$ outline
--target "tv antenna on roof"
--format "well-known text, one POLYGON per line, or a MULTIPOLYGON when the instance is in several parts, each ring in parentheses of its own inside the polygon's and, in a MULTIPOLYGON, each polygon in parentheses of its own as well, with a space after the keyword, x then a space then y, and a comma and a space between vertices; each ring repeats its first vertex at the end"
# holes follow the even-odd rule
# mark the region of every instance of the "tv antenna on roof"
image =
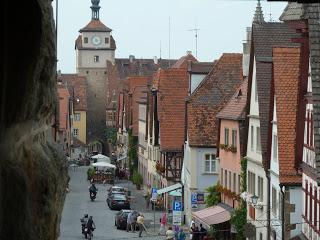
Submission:
POLYGON ((197 57, 197 46, 198 32, 200 29, 196 27, 192 29, 187 30, 189 31, 193 31, 195 34, 195 38, 196 52, 195 50, 196 54, 196 59, 197 57))

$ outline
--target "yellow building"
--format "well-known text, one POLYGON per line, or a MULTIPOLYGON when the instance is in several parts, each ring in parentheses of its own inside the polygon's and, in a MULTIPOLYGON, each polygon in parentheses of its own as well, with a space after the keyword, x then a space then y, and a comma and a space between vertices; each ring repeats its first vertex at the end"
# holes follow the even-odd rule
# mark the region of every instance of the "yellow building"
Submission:
MULTIPOLYGON (((71 131, 73 138, 76 138, 78 144, 74 144, 75 149, 81 145, 81 149, 84 149, 87 143, 87 128, 86 130, 87 122, 87 104, 86 83, 86 79, 84 76, 80 76, 76 74, 61 74, 57 77, 67 86, 70 96, 70 103, 68 103, 72 105, 73 110, 71 126, 71 131)), ((78 158, 78 153, 84 154, 83 150, 77 150, 75 151, 78 158)))
POLYGON ((76 111, 74 108, 73 121, 72 132, 74 137, 75 137, 83 143, 86 144, 86 111, 76 111))

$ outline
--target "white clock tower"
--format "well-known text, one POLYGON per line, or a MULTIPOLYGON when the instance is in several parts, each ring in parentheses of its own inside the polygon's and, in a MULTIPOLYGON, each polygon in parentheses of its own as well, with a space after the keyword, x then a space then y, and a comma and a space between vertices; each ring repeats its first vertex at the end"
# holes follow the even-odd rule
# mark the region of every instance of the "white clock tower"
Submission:
POLYGON ((100 0, 92 0, 92 7, 91 5, 92 13, 92 20, 83 28, 79 30, 80 34, 77 39, 75 44, 76 52, 77 72, 81 74, 83 73, 83 69, 92 68, 106 68, 106 59, 114 63, 116 45, 111 33, 112 30, 103 24, 99 19, 99 11, 100 7, 99 4, 100 0))
POLYGON ((87 110, 86 128, 87 130, 87 142, 91 148, 91 151, 98 151, 106 154, 105 147, 106 146, 104 133, 106 129, 106 107, 107 105, 106 98, 108 90, 107 67, 107 61, 114 63, 115 61, 115 55, 116 45, 111 33, 112 30, 103 24, 99 19, 99 12, 100 8, 99 4, 100 0, 91 0, 92 20, 83 28, 79 30, 80 34, 76 40, 75 44, 76 54, 76 68, 78 75, 85 76, 86 80, 87 110))

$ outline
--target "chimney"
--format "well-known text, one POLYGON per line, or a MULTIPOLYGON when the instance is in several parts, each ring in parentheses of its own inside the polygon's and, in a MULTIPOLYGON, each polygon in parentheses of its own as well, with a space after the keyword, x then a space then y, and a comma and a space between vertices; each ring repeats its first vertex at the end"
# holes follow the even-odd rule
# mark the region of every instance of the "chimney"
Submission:
POLYGON ((249 70, 250 53, 251 43, 251 35, 252 31, 251 27, 247 27, 246 30, 246 39, 244 43, 243 44, 243 76, 248 76, 249 70))
POLYGON ((57 73, 58 76, 61 76, 61 70, 58 70, 57 73))
POLYGON ((153 58, 154 64, 158 64, 158 60, 157 56, 154 56, 153 58))
POLYGON ((192 51, 186 51, 186 55, 192 54, 192 51))
POLYGON ((131 64, 135 58, 135 56, 133 55, 129 55, 129 60, 131 64))

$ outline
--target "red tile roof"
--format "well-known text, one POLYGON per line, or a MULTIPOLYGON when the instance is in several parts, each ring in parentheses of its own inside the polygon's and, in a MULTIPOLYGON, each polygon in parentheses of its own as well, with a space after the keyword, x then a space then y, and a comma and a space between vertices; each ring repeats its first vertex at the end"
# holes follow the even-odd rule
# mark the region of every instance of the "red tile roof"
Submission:
POLYGON ((274 85, 276 104, 277 127, 278 139, 278 149, 279 167, 280 183, 287 184, 301 184, 301 174, 298 174, 295 168, 296 152, 297 130, 298 99, 299 93, 299 80, 300 72, 299 68, 300 64, 300 48, 296 47, 286 48, 273 48, 273 61, 274 85))
POLYGON ((57 78, 63 82, 63 83, 68 89, 70 96, 73 97, 73 107, 75 111, 86 111, 87 109, 87 103, 86 84, 86 80, 84 76, 79 76, 76 74, 62 74, 57 78))
MULTIPOLYGON (((300 44, 292 41, 293 38, 298 38, 302 35, 296 33, 295 29, 291 29, 287 23, 277 22, 267 22, 269 23, 257 24, 253 24, 252 31, 252 36, 253 52, 256 62, 256 77, 258 97, 260 129, 262 162, 266 172, 270 168, 271 134, 270 124, 271 118, 270 104, 272 99, 271 89, 272 69, 272 49, 275 47, 299 46, 300 44)), ((251 67, 254 62, 250 62, 251 67)), ((252 77, 252 72, 248 74, 252 77)), ((249 86, 251 80, 249 77, 249 86)))
POLYGON ((172 67, 173 68, 188 68, 189 62, 198 62, 196 58, 190 53, 186 53, 188 54, 184 56, 179 59, 172 67))
POLYGON ((245 119, 245 109, 247 100, 248 80, 246 79, 236 91, 235 93, 229 101, 216 116, 217 118, 233 120, 245 119))
POLYGON ((188 121, 187 125, 188 127, 188 137, 190 146, 207 147, 215 147, 217 143, 219 128, 218 130, 218 122, 216 118, 216 115, 233 95, 235 91, 243 81, 242 70, 242 54, 232 53, 224 53, 214 66, 211 71, 194 91, 189 100, 187 113, 188 121))
POLYGON ((80 29, 79 33, 80 32, 110 32, 113 30, 111 29, 106 26, 99 20, 94 19, 90 21, 84 28, 80 29))
POLYGON ((129 102, 130 105, 128 110, 130 109, 133 111, 128 111, 128 113, 126 113, 126 117, 130 119, 132 119, 132 121, 130 125, 132 129, 132 133, 134 136, 138 136, 139 113, 139 105, 138 101, 143 97, 146 95, 145 92, 147 85, 148 81, 150 81, 151 77, 145 76, 131 76, 133 77, 128 77, 128 91, 130 97, 131 95, 131 99, 129 102))
POLYGON ((170 68, 172 69, 160 69, 154 74, 153 79, 153 87, 157 88, 158 104, 158 114, 160 129, 160 147, 162 151, 181 151, 184 143, 184 136, 185 114, 185 100, 188 94, 189 82, 189 77, 186 69, 170 68))

